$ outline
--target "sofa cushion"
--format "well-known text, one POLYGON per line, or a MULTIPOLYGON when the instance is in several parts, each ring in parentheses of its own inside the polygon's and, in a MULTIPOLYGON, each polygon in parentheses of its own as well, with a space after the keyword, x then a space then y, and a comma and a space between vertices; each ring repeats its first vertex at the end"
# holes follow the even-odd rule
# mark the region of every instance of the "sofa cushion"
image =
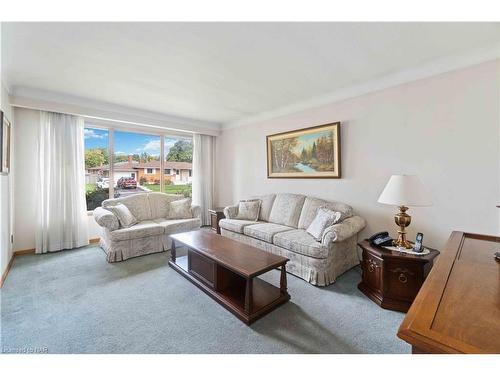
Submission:
POLYGON ((259 199, 261 202, 261 204, 258 221, 264 221, 268 222, 270 217, 270 215, 276 195, 277 194, 267 194, 269 195, 257 196, 252 197, 252 199, 259 199))
POLYGON ((247 220, 258 221, 259 213, 261 205, 261 201, 258 199, 253 199, 251 200, 241 200, 238 205, 238 212, 235 219, 243 220, 247 220))
POLYGON ((132 214, 138 221, 151 220, 152 216, 151 215, 150 202, 149 204, 148 194, 144 193, 145 194, 135 194, 125 197, 105 200, 101 203, 103 208, 107 208, 115 205, 119 203, 123 203, 129 209, 132 214))
POLYGON ((326 208, 330 210, 340 212, 341 214, 339 221, 340 222, 353 215, 352 211, 352 207, 341 202, 327 201, 322 199, 311 197, 306 197, 304 202, 298 223, 298 229, 304 229, 308 228, 316 216, 319 208, 322 207, 326 208))
POLYGON ((305 197, 304 195, 281 193, 282 194, 277 194, 272 207, 269 219, 269 222, 277 224, 280 224, 297 228, 299 217, 304 203, 305 197))
POLYGON ((157 192, 148 193, 148 198, 150 203, 151 211, 151 216, 153 220, 155 219, 166 218, 168 215, 169 203, 171 202, 180 200, 185 198, 181 195, 173 194, 168 194, 157 192))
POLYGON ((315 258, 327 258, 328 254, 328 246, 324 245, 317 241, 303 229, 297 229, 276 234, 273 239, 273 243, 277 246, 279 246, 296 253, 315 258))
POLYGON ((171 201, 168 206, 168 210, 167 219, 184 219, 193 218, 193 214, 191 208, 191 198, 186 198, 178 200, 171 201))
POLYGON ((128 207, 121 203, 111 206, 107 207, 107 210, 111 211, 118 219, 120 224, 120 227, 127 228, 132 226, 133 225, 138 223, 137 219, 136 219, 128 208, 128 207))
POLYGON ((153 221, 164 228, 164 233, 168 235, 168 234, 172 234, 184 231, 189 231, 201 227, 201 220, 198 218, 191 218, 189 219, 156 219, 153 221))
POLYGON ((256 223, 255 221, 244 220, 232 219, 221 219, 219 222, 219 226, 224 229, 234 232, 239 233, 243 233, 243 230, 245 226, 257 224, 256 223))
POLYGON ((118 241, 129 240, 133 239, 142 238, 158 235, 164 234, 164 228, 160 225, 153 221, 145 220, 147 221, 142 221, 137 224, 132 226, 128 228, 123 228, 110 232, 109 232, 111 240, 118 241))
POLYGON ((293 230, 294 228, 282 225, 271 223, 262 223, 246 226, 243 229, 243 233, 248 236, 265 241, 272 244, 273 236, 278 233, 293 230))
POLYGON ((341 212, 329 210, 323 207, 318 209, 317 214, 315 218, 306 230, 309 234, 313 236, 317 241, 321 241, 323 236, 324 231, 329 227, 338 222, 341 216, 341 212))

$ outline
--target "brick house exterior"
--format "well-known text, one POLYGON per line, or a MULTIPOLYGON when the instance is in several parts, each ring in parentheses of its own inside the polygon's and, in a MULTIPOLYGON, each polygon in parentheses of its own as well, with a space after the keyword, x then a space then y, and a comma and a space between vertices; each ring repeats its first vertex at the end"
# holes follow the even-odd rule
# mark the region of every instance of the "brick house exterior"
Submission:
MULTIPOLYGON (((140 184, 159 183, 161 166, 159 160, 155 160, 147 162, 140 162, 134 161, 130 155, 128 161, 114 163, 114 175, 115 185, 120 177, 132 177, 140 184)), ((166 161, 163 163, 165 171, 164 175, 165 181, 169 180, 176 184, 182 184, 191 183, 192 179, 192 163, 186 162, 174 162, 166 161)), ((87 169, 86 173, 94 179, 98 177, 102 177, 109 178, 109 165, 101 166, 87 169)))

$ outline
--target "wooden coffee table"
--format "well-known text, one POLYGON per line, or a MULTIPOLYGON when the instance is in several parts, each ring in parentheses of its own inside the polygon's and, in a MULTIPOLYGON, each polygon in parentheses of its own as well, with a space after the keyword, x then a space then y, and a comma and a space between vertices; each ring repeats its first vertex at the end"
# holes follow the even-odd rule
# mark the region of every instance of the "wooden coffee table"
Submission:
POLYGON ((170 266, 247 324, 250 324, 290 299, 290 295, 287 291, 286 270, 286 263, 289 259, 266 252, 249 245, 239 242, 205 230, 198 230, 171 235, 172 243, 170 266), (280 288, 276 287, 257 277, 258 276, 281 266, 280 288), (180 244, 185 245, 188 249, 187 256, 176 257, 176 247, 180 244))

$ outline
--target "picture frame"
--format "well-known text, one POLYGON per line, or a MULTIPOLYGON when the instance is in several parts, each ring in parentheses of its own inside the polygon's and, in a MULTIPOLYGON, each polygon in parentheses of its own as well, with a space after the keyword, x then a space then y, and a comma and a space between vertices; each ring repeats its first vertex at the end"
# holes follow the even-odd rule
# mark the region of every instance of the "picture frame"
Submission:
POLYGON ((327 124, 289 131, 266 136, 267 168, 267 178, 323 178, 336 179, 341 178, 341 145, 340 134, 341 122, 335 122, 327 124))
POLYGON ((0 111, 0 122, 2 126, 0 133, 0 174, 5 175, 9 174, 10 170, 10 166, 11 156, 10 154, 11 150, 11 124, 5 115, 4 111, 0 111))

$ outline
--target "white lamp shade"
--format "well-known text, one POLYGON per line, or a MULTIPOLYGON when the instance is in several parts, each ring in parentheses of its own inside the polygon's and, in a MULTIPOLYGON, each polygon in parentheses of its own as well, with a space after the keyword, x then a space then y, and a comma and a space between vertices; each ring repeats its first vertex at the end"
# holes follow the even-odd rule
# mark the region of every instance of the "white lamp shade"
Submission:
POLYGON ((429 194, 419 179, 416 175, 393 175, 389 180, 378 200, 379 203, 398 206, 431 206, 432 204, 429 194))

